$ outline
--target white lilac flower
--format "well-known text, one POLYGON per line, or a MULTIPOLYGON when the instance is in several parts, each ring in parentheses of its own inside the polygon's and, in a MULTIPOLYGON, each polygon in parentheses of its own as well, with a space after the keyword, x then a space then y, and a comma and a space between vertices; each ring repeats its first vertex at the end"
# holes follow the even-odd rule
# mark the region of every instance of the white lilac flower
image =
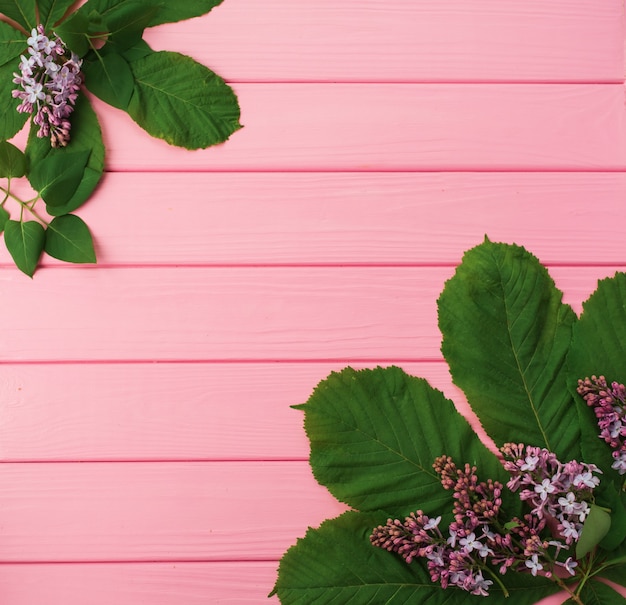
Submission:
POLYGON ((536 576, 538 572, 542 570, 543 566, 538 560, 538 555, 533 553, 530 560, 526 560, 525 564, 530 570, 533 576, 536 576))
POLYGON ((547 478, 542 480, 540 484, 535 485, 534 490, 536 493, 540 495, 541 500, 546 500, 549 494, 554 492, 556 488, 552 483, 550 479, 547 478))
POLYGON ((82 82, 81 61, 77 55, 70 53, 70 58, 66 58, 66 49, 59 37, 53 40, 46 36, 43 26, 39 25, 27 40, 29 57, 22 55, 20 59, 20 73, 15 73, 13 82, 19 86, 12 93, 13 97, 22 100, 17 109, 19 113, 34 113, 33 122, 39 126, 37 137, 50 137, 52 147, 66 146, 69 141, 71 124, 69 118, 74 108, 82 82))

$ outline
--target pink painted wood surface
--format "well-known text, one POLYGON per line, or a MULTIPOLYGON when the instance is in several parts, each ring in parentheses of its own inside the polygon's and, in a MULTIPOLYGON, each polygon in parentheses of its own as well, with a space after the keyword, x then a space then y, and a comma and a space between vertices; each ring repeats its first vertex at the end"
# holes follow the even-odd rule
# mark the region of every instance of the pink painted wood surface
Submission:
MULTIPOLYGON (((142 265, 312 265, 455 264, 465 250, 479 243, 487 233, 493 241, 515 241, 528 246, 542 261, 551 264, 617 264, 626 262, 626 241, 620 221, 612 220, 623 212, 626 174, 620 172, 558 173, 462 173, 448 172, 426 173, 188 173, 183 180, 169 174, 108 173, 93 199, 78 212, 95 232, 99 266, 142 265)), ((10 258, 3 245, 0 249, 0 263, 10 266, 10 258)), ((59 265, 59 261, 44 256, 45 265, 59 265)))
MULTIPOLYGON (((241 99, 243 129, 224 145, 198 153, 179 150, 149 139, 125 115, 96 101, 108 147, 106 177, 93 200, 80 210, 96 236, 99 266, 70 268, 50 259, 32 282, 13 269, 4 250, 0 252, 0 304, 5 311, 0 340, 0 589, 3 605, 26 605, 263 603, 274 582, 277 559, 307 528, 343 510, 310 476, 301 412, 292 410, 331 369, 394 363, 427 378, 466 411, 463 396, 452 386, 439 350, 435 300, 464 250, 489 237, 523 244, 544 260, 576 311, 600 278, 626 266, 623 236, 626 156, 624 101, 624 15, 619 0, 474 0, 355 0, 296 3, 286 0, 227 0, 204 18, 152 29, 148 35, 152 46, 192 54, 233 83, 241 99)), ((555 605, 564 599, 550 598, 540 605, 555 605)))
POLYGON ((4 601, 13 605, 33 605, 39 603, 62 603, 66 605, 85 605, 86 594, 90 605, 135 605, 139 604, 160 605, 205 605, 209 603, 235 605, 258 605, 262 603, 278 604, 276 597, 270 600, 263 598, 271 589, 275 580, 277 566, 275 562, 212 562, 208 563, 177 562, 173 563, 145 563, 123 564, 116 563, 64 564, 0 564, 0 581, 4 601))
MULTIPOLYGON (((307 460, 310 448, 303 430, 303 413, 292 409, 292 405, 306 401, 317 383, 343 366, 336 363, 288 363, 81 364, 0 364, 0 399, 3 403, 3 421, 0 425, 0 462, 30 461, 217 460, 307 460)), ((451 384, 447 367, 443 362, 425 363, 400 363, 408 373, 426 378, 462 408, 465 401, 458 389, 451 384)), ((358 368, 373 364, 351 363, 358 368)), ((382 359, 379 365, 390 365, 382 359)))
MULTIPOLYGON (((437 325, 436 302, 446 280, 454 274, 454 267, 293 267, 86 269, 72 267, 41 269, 33 282, 9 269, 0 272, 0 307, 20 310, 2 330, 4 350, 0 351, 0 361, 183 361, 200 360, 227 361, 328 360, 340 363, 344 360, 440 360, 440 337, 437 325)), ((625 267, 556 267, 551 271, 558 285, 565 291, 565 299, 577 310, 594 289, 598 279, 625 267)))
POLYGON ((472 0, 471 6, 464 0, 357 0, 321 0, 305 3, 288 0, 267 0, 260 5, 257 0, 229 0, 204 17, 178 25, 151 30, 147 36, 155 48, 178 50, 192 55, 232 81, 522 81, 612 81, 621 81, 623 76, 623 11, 619 0, 579 0, 575 3, 559 0, 472 0))
POLYGON ((298 535, 303 535, 308 525, 315 526, 347 509, 316 483, 306 462, 280 462, 252 461, 220 463, 193 462, 143 463, 41 463, 1 465, 3 530, 0 548, 0 562, 161 561, 181 561, 276 560, 298 535))
POLYGON ((234 86, 241 100, 243 128, 224 145, 202 151, 190 152, 147 137, 126 114, 95 102, 101 116, 111 171, 160 171, 164 170, 205 171, 273 171, 486 170, 620 170, 626 168, 626 124, 623 86, 619 84, 594 85, 590 84, 348 84, 342 83, 244 84, 234 86))

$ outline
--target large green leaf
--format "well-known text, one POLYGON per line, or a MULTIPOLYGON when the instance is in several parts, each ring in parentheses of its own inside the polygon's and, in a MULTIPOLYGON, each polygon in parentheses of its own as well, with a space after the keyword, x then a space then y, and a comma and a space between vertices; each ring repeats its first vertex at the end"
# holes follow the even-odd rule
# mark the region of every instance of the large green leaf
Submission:
POLYGON ((21 101, 12 97, 12 90, 16 88, 16 84, 13 83, 13 72, 17 71, 18 65, 10 62, 0 67, 0 140, 5 140, 10 139, 18 133, 22 129, 28 118, 29 114, 17 112, 17 108, 21 101))
POLYGON ((6 246, 16 265, 21 271, 31 277, 33 275, 44 247, 45 237, 45 229, 40 223, 33 221, 26 221, 26 222, 10 220, 6 222, 4 236, 6 246))
MULTIPOLYGON (((579 595, 580 601, 586 605, 626 605, 626 598, 622 596, 609 586, 599 581, 589 580, 582 588, 579 595)), ((566 601, 565 605, 574 605, 578 602, 571 598, 566 601)))
POLYGON ((17 23, 24 27, 29 34, 31 30, 37 26, 36 7, 36 0, 0 0, 0 12, 17 23))
POLYGON ((140 1, 148 7, 159 6, 160 10, 150 19, 149 25, 152 26, 169 22, 175 22, 203 15, 209 12, 216 6, 220 4, 224 0, 176 0, 175 2, 171 0, 163 0, 159 1, 151 0, 89 0, 81 10, 86 13, 92 10, 96 11, 105 17, 109 14, 122 8, 128 4, 140 1))
POLYGON ((85 76, 85 84, 92 93, 113 107, 125 110, 134 90, 134 78, 128 63, 124 57, 116 53, 108 53, 104 55, 100 55, 93 60, 83 65, 83 72, 85 76))
POLYGON ((305 429, 311 444, 310 463, 317 481, 328 488, 336 498, 362 511, 382 509, 394 515, 406 514, 419 508, 430 514, 450 512, 452 505, 452 493, 444 490, 432 466, 436 456, 450 455, 458 465, 478 463, 478 476, 506 481, 508 477, 497 459, 480 441, 463 416, 456 411, 452 402, 422 379, 409 376, 398 367, 358 371, 348 368, 339 373, 333 373, 319 384, 307 402, 297 407, 305 411, 305 429))
POLYGON ((51 148, 49 141, 45 139, 39 139, 31 130, 26 149, 26 154, 32 167, 46 157, 81 151, 89 151, 89 158, 81 180, 76 190, 69 201, 65 205, 49 207, 47 211, 54 216, 59 216, 73 211, 85 202, 90 196, 97 185, 104 171, 104 145, 102 139, 102 135, 98 120, 89 100, 85 95, 80 95, 77 100, 74 112, 71 117, 72 125, 71 138, 70 142, 66 148, 51 148))
POLYGON ((27 44, 24 34, 13 27, 4 22, 0 21, 0 65, 3 65, 10 61, 15 61, 15 65, 13 65, 13 71, 18 71, 19 63, 16 59, 26 50, 27 44))
MULTIPOLYGON (((626 355, 626 273, 616 273, 614 277, 600 280, 596 290, 583 305, 583 311, 573 330, 572 344, 567 359, 568 381, 571 391, 575 392, 578 380, 595 375, 604 375, 609 383, 616 381, 626 385, 626 366, 622 363, 626 355)), ((614 461, 611 455, 611 449, 599 436, 599 430, 595 413, 579 396, 575 395, 576 405, 582 432, 581 445, 583 456, 586 460, 591 460, 602 469, 605 477, 600 487, 604 489, 610 481, 617 492, 621 492, 623 479, 611 466, 614 461)), ((626 494, 622 494, 622 502, 626 505, 626 494)))
POLYGON ((225 141, 230 135, 241 127, 239 123, 240 109, 234 92, 218 75, 189 57, 178 53, 163 51, 151 53, 129 63, 136 82, 134 93, 128 106, 128 114, 152 136, 163 139, 171 144, 191 149, 205 148, 225 141))
POLYGON ((540 262, 521 247, 494 243, 487 241, 466 253, 453 278, 448 281, 439 299, 439 324, 443 337, 442 351, 449 364, 453 380, 464 392, 488 433, 498 445, 511 441, 547 448, 564 460, 580 458, 578 417, 566 384, 565 358, 570 345, 572 325, 577 318, 571 308, 562 302, 562 295, 540 262))
POLYGON ((39 17, 39 23, 43 24, 46 30, 62 18, 71 6, 75 4, 75 0, 37 0, 37 4, 39 17))
POLYGON ((85 150, 79 150, 61 154, 49 155, 33 165, 29 175, 29 180, 33 188, 38 191, 48 207, 63 206, 71 199, 81 181, 89 156, 89 152, 85 150))
MULTIPOLYGON (((463 605, 477 602, 481 599, 453 586, 444 590, 438 584, 433 583, 421 560, 408 565, 400 557, 370 545, 369 538, 373 528, 386 521, 380 514, 349 512, 337 518, 325 522, 317 529, 309 529, 306 535, 285 553, 280 563, 278 577, 272 594, 277 594, 283 605, 403 605, 409 604, 446 605, 463 605)), ((516 605, 531 605, 556 590, 554 584, 542 578, 534 578, 528 574, 510 574, 504 578, 511 595, 508 600, 495 584, 490 589, 489 602, 502 604, 512 602, 516 605)))

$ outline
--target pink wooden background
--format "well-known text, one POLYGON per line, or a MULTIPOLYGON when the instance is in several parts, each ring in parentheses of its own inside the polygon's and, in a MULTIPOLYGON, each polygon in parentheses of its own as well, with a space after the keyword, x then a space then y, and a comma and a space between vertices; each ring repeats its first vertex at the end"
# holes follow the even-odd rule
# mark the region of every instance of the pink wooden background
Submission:
POLYGON ((310 476, 301 414, 288 406, 304 401, 320 378, 345 365, 398 364, 424 377, 462 403, 440 358, 435 299, 464 251, 484 238, 524 244, 548 264, 566 299, 578 309, 599 278, 626 267, 626 116, 624 82, 624 22, 622 0, 316 0, 227 0, 206 17, 150 31, 152 46, 184 52, 211 66, 233 84, 241 100, 243 129, 221 148, 189 153, 150 139, 123 114, 99 104, 108 152, 108 173, 94 198, 80 211, 96 235, 99 264, 95 267, 72 267, 48 259, 32 281, 13 268, 4 249, 0 253, 0 460, 0 600, 3 605, 140 605, 261 604, 273 585, 278 558, 306 529, 343 510, 310 476))

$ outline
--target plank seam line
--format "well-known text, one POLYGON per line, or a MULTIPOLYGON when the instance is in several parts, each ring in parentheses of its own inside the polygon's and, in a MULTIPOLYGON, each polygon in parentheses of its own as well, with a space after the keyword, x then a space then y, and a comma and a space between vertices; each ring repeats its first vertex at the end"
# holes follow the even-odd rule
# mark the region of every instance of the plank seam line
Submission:
POLYGON ((523 79, 456 79, 452 78, 442 79, 398 79, 394 78, 388 79, 351 79, 347 78, 337 79, 315 78, 307 79, 254 79, 239 78, 225 81, 230 85, 235 86, 240 84, 247 85, 381 85, 423 85, 427 86, 434 85, 455 85, 506 86, 510 85, 515 86, 537 85, 541 86, 568 85, 612 86, 624 84, 624 80, 619 78, 594 79, 539 79, 535 78, 523 79))
POLYGON ((147 169, 149 168, 107 169, 107 174, 272 174, 414 174, 440 174, 444 173, 465 174, 568 174, 576 173, 585 174, 626 174, 626 166, 601 168, 569 167, 550 166, 541 168, 531 166, 518 168, 506 167, 470 167, 461 165, 459 166, 437 167, 409 167, 388 168, 384 167, 373 168, 337 167, 330 166, 306 169, 299 168, 218 168, 211 170, 198 167, 170 169, 159 168, 147 169))
POLYGON ((289 464, 300 464, 308 462, 308 457, 294 457, 292 458, 247 458, 243 459, 229 458, 222 459, 218 458, 166 459, 151 459, 145 458, 129 459, 87 458, 65 459, 4 459, 0 460, 0 467, 11 465, 87 465, 94 464, 92 465, 132 464, 139 465, 162 464, 166 465, 183 464, 198 465, 231 464, 248 464, 255 463, 280 465, 289 464))
POLYGON ((55 565, 61 566, 66 565, 151 565, 162 565, 175 563, 180 564, 228 564, 232 563, 236 564, 245 563, 278 563, 278 559, 271 557, 263 558, 246 559, 242 558, 206 559, 152 559, 138 560, 140 559, 126 560, 122 559, 118 560, 113 559, 91 560, 55 560, 51 561, 43 560, 26 560, 6 561, 0 560, 0 566, 27 566, 44 565, 48 566, 55 565))
POLYGON ((372 363, 440 363, 443 358, 403 358, 383 359, 379 357, 365 358, 351 358, 300 358, 296 359, 286 358, 255 358, 195 359, 93 359, 89 360, 79 359, 49 360, 36 359, 28 360, 0 360, 0 366, 43 365, 151 365, 168 364, 173 365, 190 364, 203 365, 201 364, 231 365, 240 364, 244 365, 265 364, 349 364, 372 363))

